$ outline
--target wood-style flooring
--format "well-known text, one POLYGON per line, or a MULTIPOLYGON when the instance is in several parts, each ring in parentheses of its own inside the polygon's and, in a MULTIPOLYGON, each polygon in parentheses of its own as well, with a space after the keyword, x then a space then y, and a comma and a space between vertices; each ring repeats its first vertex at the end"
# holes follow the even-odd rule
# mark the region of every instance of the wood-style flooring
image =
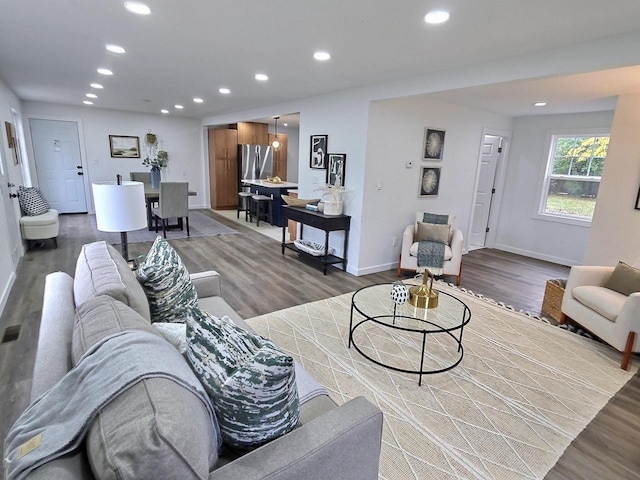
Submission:
MULTIPOLYGON (((317 266, 298 260, 291 251, 281 256, 279 242, 223 217, 210 210, 201 211, 238 231, 238 235, 182 239, 171 242, 191 272, 215 270, 221 274, 223 281, 223 297, 242 317, 246 318, 349 292, 370 284, 396 281, 395 270, 357 277, 332 268, 325 277, 317 266)), ((17 340, 0 343, 0 438, 4 439, 8 430, 19 414, 27 405, 37 342, 45 275, 60 270, 73 275, 76 259, 82 245, 97 239, 86 215, 62 215, 58 250, 45 246, 26 253, 18 265, 17 276, 0 321, 0 338, 8 332, 8 327, 20 326, 20 334, 17 340)), ((609 403, 573 443, 548 475, 548 479, 620 479, 639 478, 640 380, 637 375, 609 403)), ((569 268, 496 250, 482 249, 464 255, 461 287, 511 305, 518 310, 539 314, 546 280, 552 278, 566 278, 569 268)), ((151 243, 129 244, 130 257, 148 252, 151 243)))

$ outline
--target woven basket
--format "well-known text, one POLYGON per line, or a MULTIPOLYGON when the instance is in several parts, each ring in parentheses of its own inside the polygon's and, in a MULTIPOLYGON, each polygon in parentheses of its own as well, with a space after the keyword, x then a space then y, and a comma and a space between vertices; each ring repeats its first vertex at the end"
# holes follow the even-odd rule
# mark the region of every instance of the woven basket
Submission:
POLYGON ((291 196, 282 194, 281 196, 282 200, 290 206, 297 207, 304 207, 310 203, 315 203, 319 202, 319 199, 301 199, 291 196))
POLYGON ((561 308, 562 300, 565 290, 560 284, 558 280, 547 280, 542 306, 542 313, 547 314, 556 321, 560 321, 561 315, 561 308))
MULTIPOLYGON (((314 256, 320 256, 324 255, 325 247, 323 244, 318 243, 306 240, 295 240, 294 243, 297 248, 302 251, 314 256)), ((335 251, 334 248, 330 247, 328 249, 328 254, 332 255, 335 251)))

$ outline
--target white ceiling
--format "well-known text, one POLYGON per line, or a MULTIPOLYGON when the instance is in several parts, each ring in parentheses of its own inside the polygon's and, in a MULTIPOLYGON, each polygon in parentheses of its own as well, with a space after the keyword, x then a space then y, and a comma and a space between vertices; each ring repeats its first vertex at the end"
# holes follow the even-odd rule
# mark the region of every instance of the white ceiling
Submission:
MULTIPOLYGON (((3 0, 0 18, 0 77, 21 99, 76 105, 81 105, 92 81, 103 83, 95 107, 155 113, 167 107, 173 115, 203 117, 274 104, 357 86, 409 78, 460 66, 471 65, 638 30, 640 25, 640 0, 399 0, 264 0, 146 0, 153 14, 141 17, 125 10, 121 0, 3 0), (435 7, 451 10, 451 21, 438 27, 424 24, 423 14, 435 7), (312 53, 319 49, 330 51, 332 60, 322 63, 313 60, 312 53), (121 44, 128 52, 122 56, 105 51, 106 43, 121 44), (95 72, 101 65, 113 69, 114 77, 103 77, 95 72), (258 71, 268 74, 271 80, 262 84, 253 78, 258 71), (232 94, 224 97, 218 93, 219 87, 230 87, 232 94), (198 106, 190 100, 197 95, 206 101, 198 106), (172 108, 177 102, 186 106, 182 112, 172 108)), ((600 73, 598 78, 577 75, 570 78, 506 84, 437 94, 442 99, 517 115, 518 106, 540 100, 551 102, 545 113, 552 113, 553 103, 575 99, 591 110, 608 108, 619 89, 635 88, 636 68, 624 79, 613 73, 600 73)))

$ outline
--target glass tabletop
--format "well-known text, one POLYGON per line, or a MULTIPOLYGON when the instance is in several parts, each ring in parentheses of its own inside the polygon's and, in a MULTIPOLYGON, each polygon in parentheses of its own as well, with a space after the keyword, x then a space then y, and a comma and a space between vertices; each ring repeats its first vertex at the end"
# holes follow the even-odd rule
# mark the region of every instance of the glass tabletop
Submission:
MULTIPOLYGON (((471 317, 469 308, 459 299, 452 295, 440 291, 437 308, 425 309, 412 306, 408 301, 401 305, 396 305, 391 298, 391 290, 394 284, 388 283, 364 287, 355 292, 352 298, 352 307, 363 316, 378 323, 402 330, 421 332, 441 332, 459 329, 468 323, 471 317)), ((414 286, 406 283, 407 288, 414 286)))

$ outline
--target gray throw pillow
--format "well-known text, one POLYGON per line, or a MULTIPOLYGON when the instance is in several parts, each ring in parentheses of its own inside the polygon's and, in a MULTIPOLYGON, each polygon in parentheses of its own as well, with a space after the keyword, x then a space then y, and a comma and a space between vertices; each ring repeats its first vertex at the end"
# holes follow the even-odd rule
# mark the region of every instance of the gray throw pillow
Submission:
POLYGON ((640 292, 640 270, 620 261, 614 269, 611 275, 605 283, 603 287, 616 291, 627 296, 635 292, 640 292))
POLYGON ((28 216, 37 216, 46 213, 50 208, 50 207, 40 190, 34 187, 27 187, 19 186, 17 192, 19 204, 23 215, 28 216))
POLYGON ((169 243, 158 235, 144 261, 137 270, 137 277, 145 292, 149 303, 150 313, 152 322, 170 322, 181 321, 185 311, 198 306, 197 294, 187 270, 178 254, 169 243))
POLYGON ((452 227, 447 224, 436 224, 421 222, 417 222, 417 229, 415 241, 431 241, 444 244, 449 246, 452 227))
POLYGON ((283 353, 269 340, 246 331, 239 327, 228 317, 217 318, 195 308, 186 316, 187 330, 187 358, 211 399, 219 424, 224 443, 239 449, 248 449, 257 447, 294 429, 300 418, 299 402, 293 358, 283 353))

